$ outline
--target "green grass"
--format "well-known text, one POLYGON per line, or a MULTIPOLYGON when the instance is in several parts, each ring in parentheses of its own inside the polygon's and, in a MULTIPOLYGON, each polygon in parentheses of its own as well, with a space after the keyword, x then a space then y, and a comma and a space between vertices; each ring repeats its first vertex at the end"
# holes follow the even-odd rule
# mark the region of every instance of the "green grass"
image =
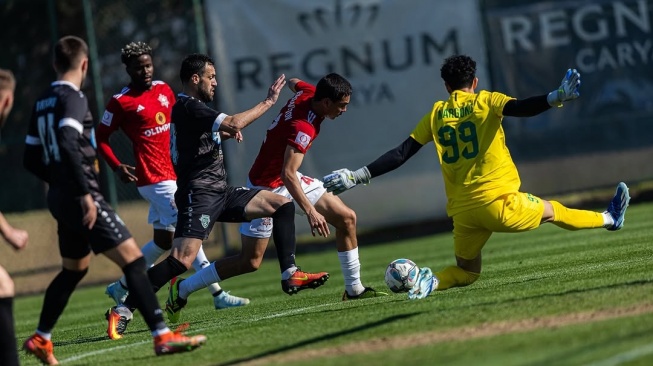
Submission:
MULTIPOLYGON (((474 285, 433 294, 424 300, 410 302, 405 294, 342 303, 343 281, 335 251, 299 255, 298 262, 308 271, 327 270, 333 275, 325 286, 290 297, 280 290, 277 261, 267 260, 258 272, 223 282, 223 287, 237 295, 252 298, 248 307, 215 311, 207 291, 198 292, 191 297, 181 319, 191 323, 190 334, 202 333, 208 336, 207 345, 193 353, 154 358, 150 334, 138 314, 122 340, 112 341, 107 338, 103 314, 112 303, 103 293, 105 287, 87 287, 75 292, 54 331, 55 353, 60 362, 72 365, 224 365, 241 364, 264 365, 381 365, 406 363, 436 365, 653 365, 653 204, 632 205, 624 230, 615 233, 602 230, 569 232, 549 224, 531 232, 520 234, 495 234, 485 246, 483 275, 474 285)), ((398 241, 360 248, 364 284, 384 289, 383 275, 386 264, 397 257, 405 257, 436 270, 453 263, 451 233, 398 241)), ((18 298, 15 304, 16 331, 19 344, 35 330, 43 295, 18 298)), ((39 364, 23 354, 20 362, 25 365, 39 364)), ((162 305, 167 292, 162 290, 159 295, 162 305)))

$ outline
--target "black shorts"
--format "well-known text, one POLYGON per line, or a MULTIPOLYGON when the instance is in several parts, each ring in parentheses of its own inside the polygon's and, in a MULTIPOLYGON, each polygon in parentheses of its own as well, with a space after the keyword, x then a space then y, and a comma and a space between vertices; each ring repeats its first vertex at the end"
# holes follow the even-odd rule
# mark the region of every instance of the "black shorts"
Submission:
POLYGON ((98 210, 96 221, 91 231, 82 224, 83 216, 80 199, 66 195, 58 194, 56 190, 51 189, 48 193, 48 205, 52 216, 56 219, 58 224, 59 250, 62 258, 79 259, 89 254, 91 250, 98 255, 133 237, 124 223, 103 198, 96 198, 95 202, 98 210))
POLYGON ((188 189, 178 190, 175 194, 175 200, 178 210, 178 218, 174 237, 195 238, 203 240, 207 239, 215 222, 244 222, 251 221, 245 218, 245 208, 249 201, 261 190, 252 188, 227 186, 226 190, 220 191, 195 187, 188 189))

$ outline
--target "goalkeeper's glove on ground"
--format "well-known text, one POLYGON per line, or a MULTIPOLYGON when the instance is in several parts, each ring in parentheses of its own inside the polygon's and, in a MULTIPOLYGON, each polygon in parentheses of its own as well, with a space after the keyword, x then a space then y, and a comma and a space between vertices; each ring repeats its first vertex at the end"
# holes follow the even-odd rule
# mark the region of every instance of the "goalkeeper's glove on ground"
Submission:
POLYGON ((358 184, 369 184, 371 177, 369 170, 365 166, 357 170, 353 171, 346 169, 342 169, 334 171, 330 174, 325 176, 323 179, 323 185, 327 190, 327 191, 337 195, 347 190, 352 188, 358 184))
POLYGON ((439 281, 435 275, 434 275, 429 267, 422 267, 419 272, 418 277, 415 284, 409 291, 408 296, 410 300, 422 299, 426 297, 433 291, 438 287, 439 281))
POLYGON ((581 83, 580 74, 576 69, 568 69, 558 89, 551 92, 547 95, 547 103, 552 106, 561 107, 564 102, 579 98, 579 87, 581 83))

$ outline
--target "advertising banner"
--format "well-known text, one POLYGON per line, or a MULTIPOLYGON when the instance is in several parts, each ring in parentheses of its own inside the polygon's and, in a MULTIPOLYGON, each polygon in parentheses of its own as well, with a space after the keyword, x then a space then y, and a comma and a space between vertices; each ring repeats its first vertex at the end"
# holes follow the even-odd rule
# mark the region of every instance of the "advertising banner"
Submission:
MULTIPOLYGON (((385 0, 332 0, 316 1, 294 0, 259 1, 253 0, 225 0, 205 2, 207 25, 210 36, 210 49, 217 63, 219 106, 224 113, 233 114, 250 108, 265 98, 269 86, 280 73, 315 84, 325 73, 336 72, 346 77, 353 85, 354 93, 346 113, 334 120, 325 120, 319 136, 305 157, 300 172, 318 179, 338 168, 359 168, 405 140, 421 117, 430 111, 434 102, 447 96, 439 71, 445 57, 458 53, 468 54, 477 60, 481 87, 488 87, 485 51, 480 18, 476 1, 437 2, 430 0, 395 1, 385 0)), ((445 217, 445 196, 438 161, 433 144, 429 144, 406 164, 397 170, 375 180, 368 187, 358 187, 342 195, 343 200, 357 212, 359 228, 376 227, 387 224, 398 224, 445 217)), ((242 144, 226 143, 226 156, 231 185, 244 185, 251 165, 269 126, 292 93, 286 88, 275 107, 244 131, 245 140, 242 144)), ((297 227, 307 232, 306 219, 302 218, 303 223, 297 227)))
POLYGON ((550 159, 573 155, 601 153, 653 147, 653 93, 653 37, 652 28, 653 0, 524 1, 484 0, 483 6, 490 70, 494 88, 509 95, 520 98, 543 94, 556 88, 568 68, 577 68, 582 76, 581 95, 579 99, 566 105, 559 111, 554 110, 516 123, 504 123, 510 148, 516 161, 550 159))

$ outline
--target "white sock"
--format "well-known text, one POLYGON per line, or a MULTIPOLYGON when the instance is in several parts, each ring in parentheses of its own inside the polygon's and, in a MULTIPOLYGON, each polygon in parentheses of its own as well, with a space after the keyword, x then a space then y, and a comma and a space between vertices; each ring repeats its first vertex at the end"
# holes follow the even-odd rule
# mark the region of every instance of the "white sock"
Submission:
POLYGON ((200 289, 207 287, 212 284, 220 281, 215 265, 211 264, 212 265, 207 266, 186 279, 179 284, 179 298, 187 299, 190 294, 200 289))
POLYGON ((281 273, 281 279, 283 280, 287 280, 297 271, 297 267, 295 266, 294 266, 287 269, 281 273))
POLYGON ((345 288, 349 295, 355 296, 361 294, 364 290, 360 277, 360 267, 361 267, 359 259, 358 247, 351 250, 343 252, 338 252, 338 257, 341 264, 341 268, 344 278, 345 288))
MULTIPOLYGON (((153 240, 151 240, 142 247, 141 249, 144 258, 146 262, 146 267, 149 268, 153 266, 156 261, 160 258, 162 254, 168 250, 162 248, 155 244, 153 240)), ((127 288, 127 282, 125 276, 122 276, 119 281, 124 286, 122 287, 127 288)))
POLYGON ((606 211, 602 213, 604 224, 603 226, 606 227, 610 227, 614 225, 614 220, 612 216, 609 212, 606 211))
MULTIPOLYGON (((195 259, 192 265, 196 272, 200 271, 201 269, 211 265, 203 249, 203 246, 200 246, 199 250, 195 259)), ((216 282, 207 286, 207 290, 213 295, 221 291, 221 286, 216 282)))
POLYGON ((49 332, 43 332, 37 329, 35 332, 37 334, 43 338, 43 339, 47 340, 51 340, 51 333, 49 332))

